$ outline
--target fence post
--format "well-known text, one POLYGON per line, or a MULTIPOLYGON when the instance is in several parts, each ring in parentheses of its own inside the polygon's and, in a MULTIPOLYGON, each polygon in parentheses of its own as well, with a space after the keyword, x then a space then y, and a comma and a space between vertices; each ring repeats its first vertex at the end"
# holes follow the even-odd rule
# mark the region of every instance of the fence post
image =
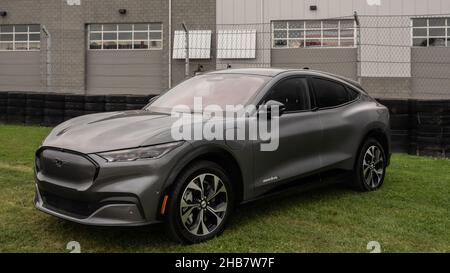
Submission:
POLYGON ((51 92, 51 47, 51 35, 50 33, 45 26, 42 26, 42 30, 46 36, 46 48, 47 52, 46 57, 46 71, 47 75, 46 76, 46 86, 47 92, 51 92))
POLYGON ((185 69, 185 76, 187 79, 190 75, 190 71, 189 54, 189 32, 187 27, 185 23, 183 21, 182 26, 185 32, 185 69))
POLYGON ((357 54, 356 58, 357 72, 357 81, 361 84, 362 71, 361 64, 361 31, 360 33, 361 27, 358 14, 355 10, 354 14, 354 18, 356 25, 356 38, 357 54))

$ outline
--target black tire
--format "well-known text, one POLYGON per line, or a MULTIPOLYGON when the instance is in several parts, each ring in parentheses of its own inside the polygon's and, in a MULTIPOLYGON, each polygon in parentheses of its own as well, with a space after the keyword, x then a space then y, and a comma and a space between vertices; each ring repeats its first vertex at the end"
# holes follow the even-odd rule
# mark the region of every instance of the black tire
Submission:
POLYGON ((27 107, 25 111, 25 115, 28 116, 40 116, 42 117, 44 112, 43 108, 39 108, 27 107))
POLYGON ((126 109, 126 104, 118 103, 105 103, 105 111, 108 112, 121 111, 125 111, 126 109))
POLYGON ((127 96, 126 101, 127 104, 133 104, 144 105, 148 104, 150 98, 147 96, 127 96))
POLYGON ((9 98, 8 101, 8 106, 15 107, 25 107, 26 105, 26 99, 24 98, 9 98))
POLYGON ((64 109, 65 105, 65 102, 63 101, 45 101, 44 104, 44 108, 51 109, 64 109))
POLYGON ((66 103, 71 102, 73 102, 84 103, 85 99, 86 98, 82 95, 65 95, 65 101, 66 103))
POLYGON ((7 108, 7 114, 13 116, 11 115, 24 116, 25 114, 26 109, 25 107, 9 106, 7 108))
POLYGON ((85 106, 86 105, 82 102, 67 102, 66 100, 64 109, 67 110, 82 110, 80 111, 84 110, 85 106))
MULTIPOLYGON (((170 195, 167 206, 166 222, 168 234, 177 241, 188 244, 199 243, 214 238, 222 233, 229 218, 234 206, 234 193, 231 181, 225 170, 215 163, 207 161, 198 161, 187 167, 179 176, 175 182, 174 187, 170 195), (218 177, 223 182, 222 187, 224 186, 226 190, 226 210, 221 214, 222 218, 221 222, 212 226, 211 232, 205 235, 197 235, 192 233, 182 222, 180 208, 183 196, 187 190, 188 185, 197 177, 202 174, 211 174, 218 177)), ((206 215, 212 215, 208 208, 196 207, 197 213, 196 222, 200 219, 199 215, 202 209, 206 215)), ((223 192, 221 196, 217 195, 219 199, 223 202, 224 195, 223 192)), ((208 185, 204 188, 211 190, 208 185)), ((217 198, 212 198, 211 203, 216 199, 217 198)), ((196 192, 191 190, 191 196, 193 196, 192 192, 196 192)), ((193 221, 192 225, 194 228, 195 224, 193 221)), ((201 229, 201 233, 203 233, 203 226, 201 229)), ((192 203, 196 203, 196 201, 192 201, 192 203)), ((190 215, 194 215, 194 213, 190 213, 190 215)), ((200 227, 197 231, 200 232, 200 227)))
POLYGON ((145 105, 146 104, 126 104, 126 110, 141 110, 145 105))
POLYGON ((33 99, 27 98, 26 102, 26 106, 32 108, 44 108, 44 100, 33 99))
POLYGON ((107 96, 105 97, 105 101, 106 103, 117 104, 126 104, 127 99, 126 96, 110 95, 112 96, 107 96))
POLYGON ((105 104, 103 103, 85 103, 84 108, 85 111, 91 111, 104 112, 105 110, 105 104))
POLYGON ((43 117, 42 115, 40 116, 26 116, 25 119, 25 124, 30 125, 39 125, 43 124, 43 117))
POLYGON ((408 130, 410 127, 410 119, 409 115, 405 114, 401 115, 391 115, 390 120, 390 126, 392 130, 408 130))
MULTIPOLYGON (((357 157, 357 161, 355 163, 354 173, 353 174, 352 185, 355 190, 363 192, 373 191, 379 189, 383 185, 386 171, 386 164, 387 160, 386 153, 383 147, 376 139, 372 138, 368 138, 364 143, 361 148, 357 157), (374 164, 374 170, 373 170, 369 167, 368 171, 373 175, 375 174, 373 171, 378 169, 383 171, 381 175, 376 177, 377 183, 374 182, 369 184, 366 180, 364 173, 365 166, 364 163, 366 155, 368 151, 371 147, 376 147, 381 153, 382 162, 380 163, 374 164)), ((370 159, 369 155, 366 159, 370 159)), ((367 175, 371 175, 369 174, 366 172, 367 175)))
POLYGON ((82 116, 84 115, 84 111, 83 110, 79 111, 81 110, 65 110, 64 113, 65 120, 70 119, 76 117, 82 116))

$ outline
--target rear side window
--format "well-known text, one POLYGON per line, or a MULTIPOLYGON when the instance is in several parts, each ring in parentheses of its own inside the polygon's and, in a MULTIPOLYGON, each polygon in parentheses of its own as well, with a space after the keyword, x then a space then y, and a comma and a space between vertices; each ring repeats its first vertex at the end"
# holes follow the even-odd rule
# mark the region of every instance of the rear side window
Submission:
POLYGON ((286 112, 294 112, 299 111, 310 110, 309 91, 307 80, 306 78, 290 78, 282 81, 275 86, 271 91, 265 101, 274 100, 280 102, 284 104, 286 108, 286 112))
POLYGON ((313 78, 312 80, 316 97, 318 107, 321 108, 333 107, 341 105, 351 101, 349 94, 344 86, 344 85, 331 81, 317 78, 313 78))
POLYGON ((349 95, 349 100, 352 101, 358 98, 359 94, 360 93, 350 88, 347 88, 349 95))

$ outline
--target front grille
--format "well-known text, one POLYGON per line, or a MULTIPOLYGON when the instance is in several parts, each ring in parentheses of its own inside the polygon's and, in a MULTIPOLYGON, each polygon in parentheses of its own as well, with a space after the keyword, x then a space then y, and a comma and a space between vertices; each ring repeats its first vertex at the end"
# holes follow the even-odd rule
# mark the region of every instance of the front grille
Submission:
POLYGON ((73 200, 62 197, 45 191, 41 191, 41 196, 43 200, 44 206, 49 209, 64 214, 68 214, 73 217, 78 218, 86 218, 100 208, 100 203, 94 202, 86 202, 73 200))
POLYGON ((42 176, 43 180, 65 182, 75 184, 88 184, 94 181, 97 171, 97 167, 90 159, 83 155, 54 149, 45 149, 37 155, 36 164, 36 169, 42 176))

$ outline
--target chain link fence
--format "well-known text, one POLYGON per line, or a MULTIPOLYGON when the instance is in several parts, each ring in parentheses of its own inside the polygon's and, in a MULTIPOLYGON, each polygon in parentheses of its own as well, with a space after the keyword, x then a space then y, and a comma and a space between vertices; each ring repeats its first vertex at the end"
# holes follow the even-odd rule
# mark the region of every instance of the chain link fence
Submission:
POLYGON ((48 119, 49 126, 61 120, 60 115, 65 119, 82 114, 98 111, 133 109, 146 103, 150 95, 157 94, 196 74, 219 69, 238 68, 268 68, 272 67, 319 70, 337 74, 358 81, 374 97, 379 99, 390 108, 394 145, 398 150, 418 154, 450 156, 450 15, 422 16, 365 16, 356 14, 338 18, 325 18, 321 20, 277 20, 269 23, 247 24, 205 25, 186 24, 188 35, 181 25, 174 25, 174 33, 169 33, 166 25, 150 23, 128 24, 87 24, 84 28, 47 26, 46 31, 41 31, 40 51, 26 52, 33 57, 18 60, 12 57, 0 59, 0 65, 15 67, 10 71, 24 71, 22 75, 11 72, 1 75, 0 91, 41 91, 68 95, 64 98, 46 94, 21 95, 17 94, 0 96, 0 115, 5 119, 9 112, 18 121, 28 120, 39 124, 40 117, 32 119, 41 113, 43 121, 46 116, 55 117, 55 121, 48 119), (78 97, 69 93, 79 93, 83 98, 78 97), (28 97, 29 103, 19 101, 28 97), (41 104, 44 110, 37 111, 41 104), (35 67, 31 71, 24 67, 35 67))

